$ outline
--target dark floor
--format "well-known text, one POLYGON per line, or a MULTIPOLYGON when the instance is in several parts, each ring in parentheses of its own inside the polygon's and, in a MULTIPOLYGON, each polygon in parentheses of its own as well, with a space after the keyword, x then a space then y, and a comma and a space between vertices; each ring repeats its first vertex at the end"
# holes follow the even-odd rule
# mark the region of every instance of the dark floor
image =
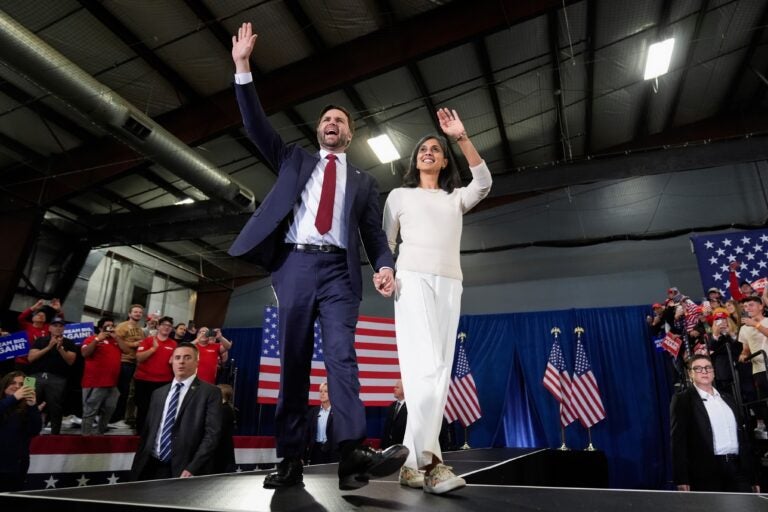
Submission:
MULTIPOLYGON (((623 510, 658 512, 711 512, 715 511, 742 512, 765 512, 768 508, 768 498, 755 495, 604 490, 471 484, 448 495, 436 496, 399 486, 394 476, 371 482, 368 486, 353 492, 339 492, 335 464, 305 468, 304 486, 275 491, 264 489, 262 485, 266 471, 219 475, 189 479, 177 479, 8 494, 0 495, 0 509, 10 511, 162 511, 201 510, 232 511, 316 511, 362 510, 366 511, 425 510, 444 512, 463 511, 482 511, 603 512, 623 510)), ((502 463, 537 451, 515 449, 466 450, 446 455, 446 462, 452 465, 457 473, 465 474, 502 463)))

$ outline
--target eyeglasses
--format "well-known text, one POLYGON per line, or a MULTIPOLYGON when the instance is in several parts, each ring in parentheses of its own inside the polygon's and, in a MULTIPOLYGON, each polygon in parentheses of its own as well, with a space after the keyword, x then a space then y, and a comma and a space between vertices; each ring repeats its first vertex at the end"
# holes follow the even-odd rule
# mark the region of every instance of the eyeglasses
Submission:
POLYGON ((691 369, 696 373, 709 373, 714 371, 714 370, 713 366, 709 365, 705 366, 693 366, 691 369))

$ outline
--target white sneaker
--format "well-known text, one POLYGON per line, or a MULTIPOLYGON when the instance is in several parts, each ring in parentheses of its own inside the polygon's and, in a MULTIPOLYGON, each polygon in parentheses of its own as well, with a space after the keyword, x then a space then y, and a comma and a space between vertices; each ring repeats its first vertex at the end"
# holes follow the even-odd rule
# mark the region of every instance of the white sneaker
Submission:
POLYGON ((424 485, 424 472, 405 466, 400 468, 399 481, 400 485, 406 486, 412 488, 422 488, 424 485))
POLYGON ((81 425, 83 420, 75 415, 70 415, 68 418, 72 425, 81 425))
POLYGON ((768 431, 766 431, 766 429, 765 425, 760 425, 753 430, 755 439, 759 439, 763 440, 768 439, 768 431))
POLYGON ((453 468, 440 463, 433 468, 431 472, 425 475, 423 490, 428 493, 437 494, 442 494, 465 486, 466 482, 463 478, 456 476, 452 471, 453 468))
POLYGON ((116 429, 131 429, 130 425, 129 425, 123 420, 121 420, 116 422, 108 424, 108 427, 116 429))

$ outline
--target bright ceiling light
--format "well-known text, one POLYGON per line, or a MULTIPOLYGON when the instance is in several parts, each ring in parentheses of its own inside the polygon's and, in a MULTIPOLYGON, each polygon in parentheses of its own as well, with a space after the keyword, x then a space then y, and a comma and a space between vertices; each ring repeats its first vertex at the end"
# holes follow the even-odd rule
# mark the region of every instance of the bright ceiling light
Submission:
POLYGON ((189 197, 186 198, 178 201, 173 204, 176 205, 181 205, 192 204, 196 201, 195 200, 189 197))
POLYGON ((388 135, 383 134, 376 137, 369 138, 367 142, 378 158, 381 163, 388 163, 399 159, 400 155, 388 135))
POLYGON ((667 73, 669 67, 674 46, 674 37, 667 40, 652 44, 649 48, 647 58, 644 77, 645 80, 656 78, 667 73))

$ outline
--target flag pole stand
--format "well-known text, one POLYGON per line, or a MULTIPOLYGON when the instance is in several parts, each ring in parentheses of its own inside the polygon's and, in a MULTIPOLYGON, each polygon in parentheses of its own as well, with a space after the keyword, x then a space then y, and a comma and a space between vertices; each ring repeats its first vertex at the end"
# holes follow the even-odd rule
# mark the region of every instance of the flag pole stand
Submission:
POLYGON ((471 449, 471 447, 468 443, 468 427, 464 427, 464 436, 465 440, 463 445, 459 448, 462 450, 467 450, 471 449))
POLYGON ((561 446, 557 449, 560 451, 570 451, 570 448, 566 445, 565 436, 565 429, 561 424, 561 446))
POLYGON ((585 449, 585 451, 596 451, 596 449, 593 444, 592 441, 591 432, 591 428, 587 428, 588 434, 588 440, 589 444, 588 445, 585 449))

